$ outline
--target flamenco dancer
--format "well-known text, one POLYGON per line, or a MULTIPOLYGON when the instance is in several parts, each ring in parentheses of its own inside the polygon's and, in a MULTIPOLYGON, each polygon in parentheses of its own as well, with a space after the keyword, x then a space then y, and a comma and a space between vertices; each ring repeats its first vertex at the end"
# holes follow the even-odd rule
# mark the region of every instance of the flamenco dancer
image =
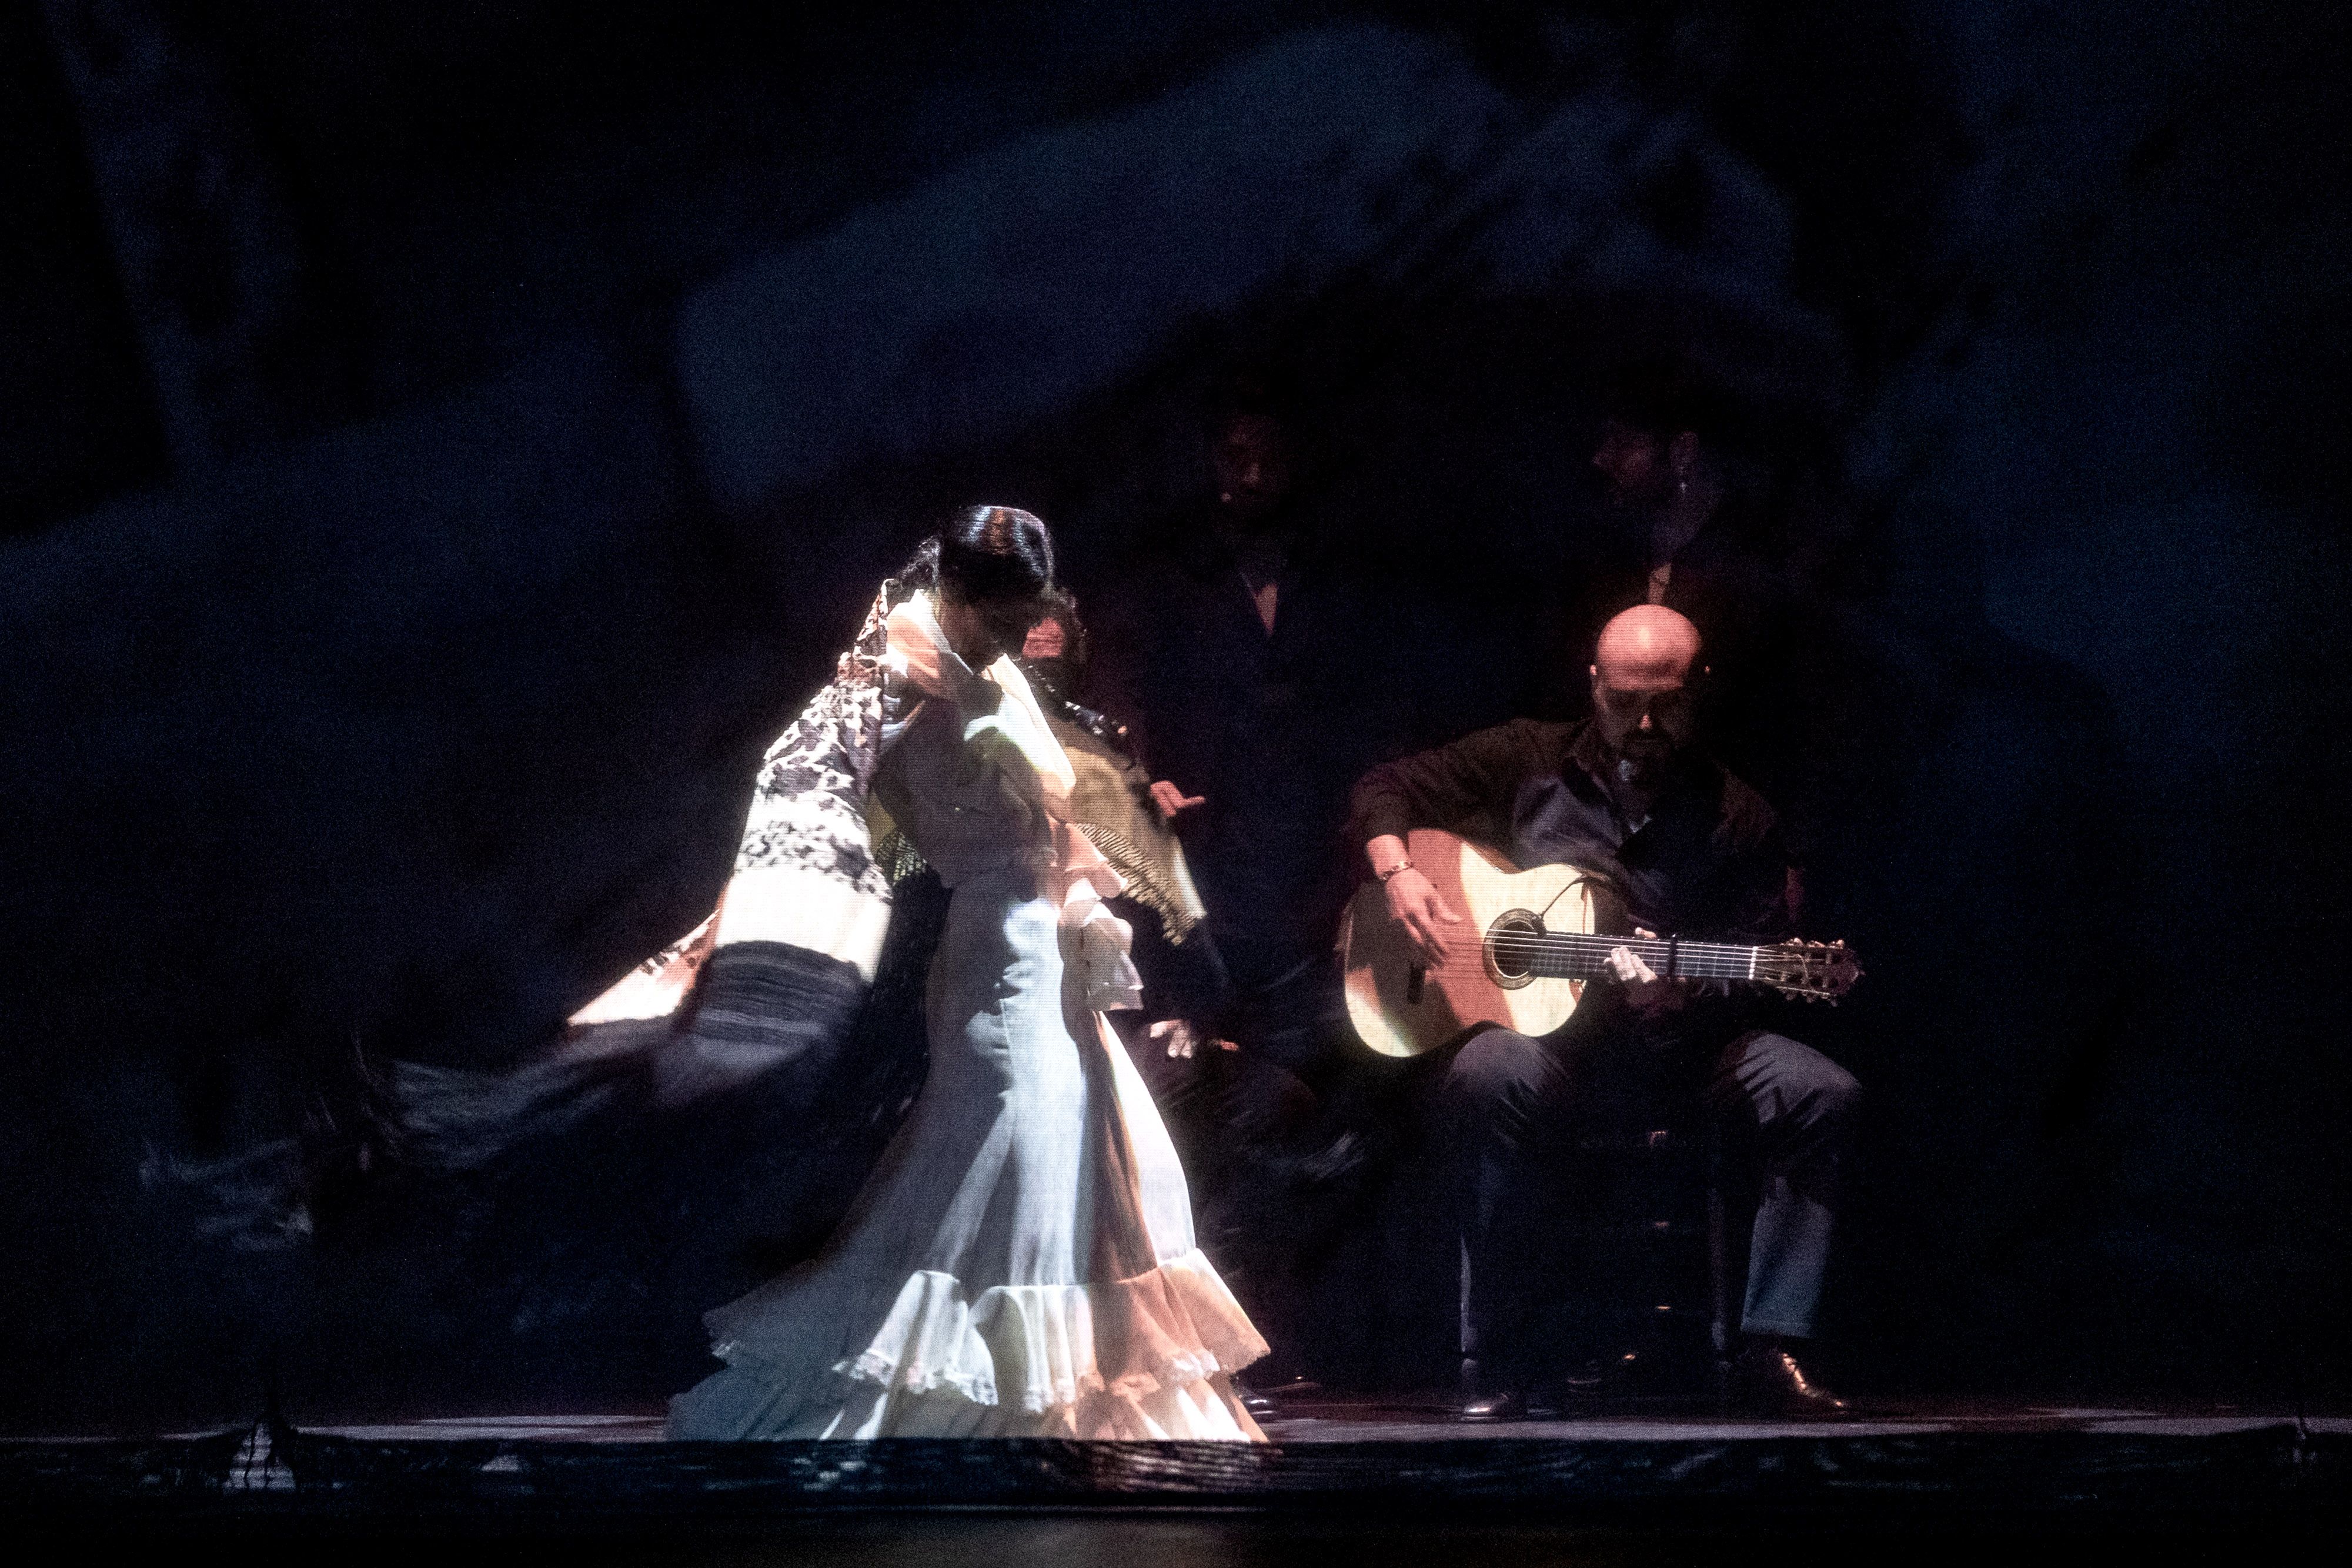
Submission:
POLYGON ((907 838, 950 888, 950 910, 925 993, 930 1071, 916 1103, 845 1219, 817 1256, 707 1316, 724 1369, 671 1401, 674 1438, 969 1437, 1264 1440, 1228 1379, 1267 1348, 1194 1242, 1186 1182, 1160 1119, 1101 1010, 1136 1003, 1126 928, 1101 905, 1122 882, 1069 820, 1073 769, 1013 659, 1053 590, 1053 547, 1040 519, 1011 507, 966 511, 887 585, 837 678, 769 752, 735 876, 712 922, 600 1002, 601 1017, 625 1018, 747 948, 828 955, 870 971, 888 904, 869 845, 892 830, 907 838))

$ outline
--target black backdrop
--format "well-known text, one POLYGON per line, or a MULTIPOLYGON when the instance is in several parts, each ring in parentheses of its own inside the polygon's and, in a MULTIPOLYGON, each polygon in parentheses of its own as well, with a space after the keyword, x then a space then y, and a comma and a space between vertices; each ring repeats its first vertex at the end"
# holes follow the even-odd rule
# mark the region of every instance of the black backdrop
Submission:
POLYGON ((352 1050, 487 1066, 515 1058, 618 969, 694 919, 722 879, 758 748, 821 675, 876 578, 944 505, 982 497, 1033 506, 1060 528, 1081 593, 1199 487, 1198 398, 1235 359, 1287 365, 1315 418, 1328 510, 1429 605, 1427 723, 1499 717, 1489 660, 1592 520, 1586 467, 1601 367, 1629 352, 1668 352, 1769 415, 1818 493, 1854 768, 1815 869, 1816 916, 1872 955, 1866 988, 1817 1033, 1874 1091, 1866 1181, 1837 1308, 1856 1376, 1882 1387, 2269 1399, 2343 1392, 2347 1081, 2335 1012, 2345 795, 2344 125, 2325 112, 2346 23, 2326 5, 1754 4, 1024 5, 1016 16, 883 5, 755 22, 739 5, 7 2, 0 6, 0 590, 5 1052, 0 1380, 17 1426, 141 1428, 249 1412, 273 1364, 299 1414, 502 1402, 642 1403, 697 1375, 692 1314, 746 1266, 718 1235, 632 1224, 675 1174, 659 1159, 508 1192, 238 1208, 221 1191, 274 1192, 339 1102, 352 1050))

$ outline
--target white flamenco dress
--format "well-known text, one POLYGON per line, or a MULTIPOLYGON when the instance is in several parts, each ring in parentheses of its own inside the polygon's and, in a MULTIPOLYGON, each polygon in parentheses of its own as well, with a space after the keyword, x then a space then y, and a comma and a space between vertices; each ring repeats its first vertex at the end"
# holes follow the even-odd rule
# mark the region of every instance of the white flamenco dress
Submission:
POLYGON ((1136 1005, 1123 926, 1100 906, 1119 879, 1061 814, 1072 774, 1019 673, 1005 660, 975 675, 948 647, 921 595, 890 617, 891 666, 925 698, 884 752, 874 793, 952 891, 949 915, 927 988, 929 1075, 906 1122, 822 1254, 706 1317, 724 1369, 671 1401, 669 1436, 693 1439, 929 1437, 1265 1440, 1232 1390, 1227 1375, 1266 1353, 1265 1343, 1194 1241, 1187 1185, 1163 1123, 1099 1008, 1136 1005))

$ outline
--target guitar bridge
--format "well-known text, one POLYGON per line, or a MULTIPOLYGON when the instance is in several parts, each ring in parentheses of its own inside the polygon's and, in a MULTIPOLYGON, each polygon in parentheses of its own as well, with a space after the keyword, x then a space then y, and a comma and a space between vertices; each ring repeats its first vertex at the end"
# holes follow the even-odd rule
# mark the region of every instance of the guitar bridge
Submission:
POLYGON ((1415 964, 1409 967, 1404 999, 1409 1004, 1418 1005, 1423 999, 1426 974, 1425 966, 1415 964))

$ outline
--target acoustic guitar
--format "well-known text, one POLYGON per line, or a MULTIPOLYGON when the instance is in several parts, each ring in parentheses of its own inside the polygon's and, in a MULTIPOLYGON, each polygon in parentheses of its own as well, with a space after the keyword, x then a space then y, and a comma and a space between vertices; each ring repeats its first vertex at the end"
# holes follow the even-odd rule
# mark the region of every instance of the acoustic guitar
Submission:
POLYGON ((1411 1057, 1450 1044, 1478 1026, 1499 1025, 1530 1036, 1545 1035, 1565 1024, 1581 999, 1587 978, 1608 974, 1607 955, 1618 946, 1628 947, 1663 978, 1713 979, 1760 984, 1793 997, 1835 1003, 1863 974, 1855 957, 1842 943, 1792 941, 1758 946, 1607 935, 1596 928, 1601 910, 1615 907, 1607 885, 1568 865, 1549 865, 1520 871, 1501 855, 1449 832, 1423 829, 1409 834, 1410 859, 1465 923, 1446 929, 1451 953, 1444 965, 1430 966, 1387 908, 1385 887, 1368 882, 1350 903, 1340 933, 1348 1009, 1357 1034, 1375 1052, 1411 1057))

